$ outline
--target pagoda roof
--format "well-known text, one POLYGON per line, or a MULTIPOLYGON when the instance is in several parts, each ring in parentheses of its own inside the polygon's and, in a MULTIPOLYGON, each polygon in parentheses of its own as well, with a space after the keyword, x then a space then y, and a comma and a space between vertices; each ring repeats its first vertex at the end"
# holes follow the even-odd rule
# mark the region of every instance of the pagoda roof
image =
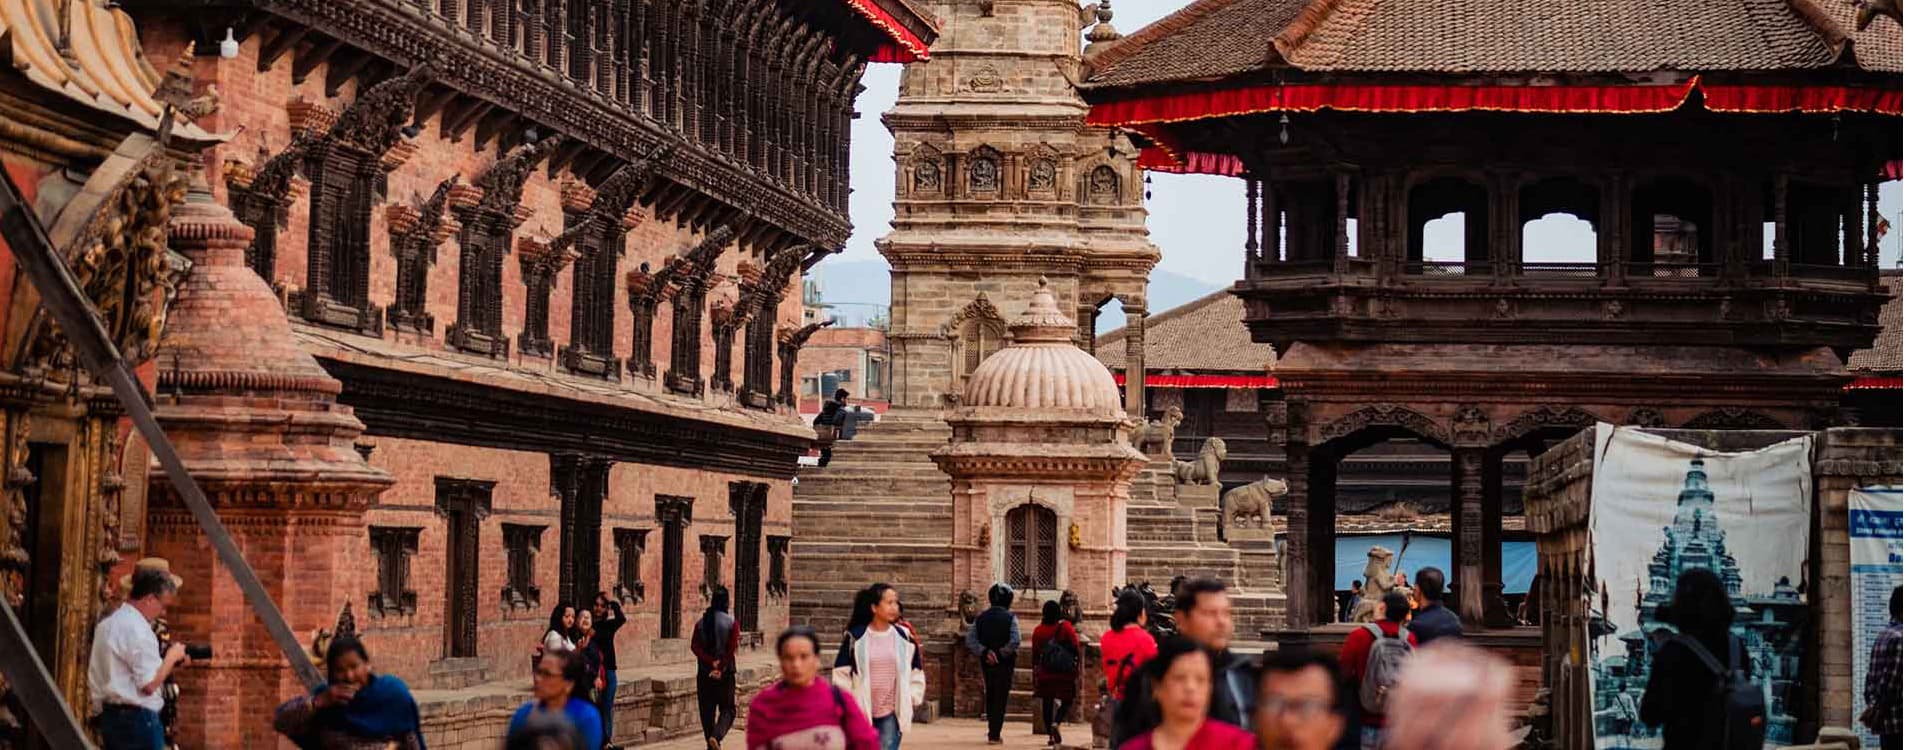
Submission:
POLYGON ((1610 76, 1665 73, 1680 77, 1702 73, 1771 73, 1848 67, 1850 61, 1866 72, 1901 72, 1901 25, 1884 16, 1875 17, 1865 29, 1856 31, 1851 0, 1694 0, 1684 3, 1649 3, 1638 0, 1529 0, 1523 3, 1482 0, 1196 0, 1192 4, 1128 36, 1091 58, 1087 88, 1103 89, 1216 81, 1272 67, 1327 74, 1413 74, 1451 76, 1610 76))

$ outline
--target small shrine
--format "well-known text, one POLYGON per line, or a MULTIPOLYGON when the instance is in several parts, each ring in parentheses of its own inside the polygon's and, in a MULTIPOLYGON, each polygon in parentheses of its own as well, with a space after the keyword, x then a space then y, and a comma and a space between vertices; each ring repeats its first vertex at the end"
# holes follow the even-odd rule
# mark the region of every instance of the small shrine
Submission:
POLYGON ((1133 477, 1147 461, 1127 437, 1130 423, 1110 373, 1095 357, 1074 345, 1075 323, 1058 308, 1054 294, 1043 277, 1025 312, 1010 323, 1012 343, 984 360, 969 380, 959 407, 946 414, 953 440, 930 454, 935 464, 950 477, 953 506, 953 586, 955 591, 984 591, 998 580, 1018 591, 1016 610, 1032 610, 1072 589, 1088 593, 1086 614, 1095 622, 1110 609, 1108 590, 1126 583, 1126 510, 1133 477))

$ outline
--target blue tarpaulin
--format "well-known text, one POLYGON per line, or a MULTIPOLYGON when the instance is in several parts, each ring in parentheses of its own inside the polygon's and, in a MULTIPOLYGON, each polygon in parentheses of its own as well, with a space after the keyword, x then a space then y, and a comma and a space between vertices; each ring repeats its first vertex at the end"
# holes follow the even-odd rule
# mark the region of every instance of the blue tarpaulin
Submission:
MULTIPOLYGON (((1336 541, 1335 562, 1335 584, 1343 591, 1355 580, 1361 578, 1368 560, 1367 553, 1372 546, 1380 546, 1398 554, 1406 537, 1400 534, 1369 534, 1337 537, 1336 541)), ((1505 594, 1525 594, 1529 589, 1537 569, 1537 553, 1534 541, 1502 541, 1502 577, 1505 594)), ((1449 537, 1414 534, 1403 556, 1398 559, 1399 569, 1407 573, 1410 580, 1421 567, 1433 566, 1447 572, 1451 584, 1451 541, 1449 537)))

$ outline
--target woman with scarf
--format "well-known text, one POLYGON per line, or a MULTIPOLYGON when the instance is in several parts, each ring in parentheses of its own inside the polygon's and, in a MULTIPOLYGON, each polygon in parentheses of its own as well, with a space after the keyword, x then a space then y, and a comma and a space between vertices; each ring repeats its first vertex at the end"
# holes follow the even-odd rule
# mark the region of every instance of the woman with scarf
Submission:
POLYGON ((396 676, 375 674, 366 649, 358 639, 348 634, 334 638, 326 651, 327 685, 315 689, 311 695, 293 698, 276 709, 273 727, 303 750, 424 750, 426 746, 420 731, 419 710, 406 684, 396 676))
POLYGON ((819 641, 816 633, 809 627, 797 626, 783 632, 775 643, 782 679, 763 690, 751 701, 746 729, 748 750, 801 750, 807 748, 833 747, 848 750, 881 750, 877 732, 855 698, 829 680, 820 678, 819 641))
POLYGON ((723 587, 715 587, 707 610, 696 626, 690 644, 697 661, 697 694, 700 719, 709 750, 719 750, 722 740, 734 721, 736 712, 735 697, 736 657, 740 634, 738 622, 728 613, 730 601, 728 591, 723 587))

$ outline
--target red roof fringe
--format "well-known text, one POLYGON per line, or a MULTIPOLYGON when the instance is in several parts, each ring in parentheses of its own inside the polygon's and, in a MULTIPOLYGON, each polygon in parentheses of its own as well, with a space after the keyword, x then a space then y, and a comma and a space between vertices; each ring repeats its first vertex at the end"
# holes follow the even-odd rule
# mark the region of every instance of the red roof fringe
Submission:
MULTIPOLYGON (((1177 375, 1147 374, 1146 379, 1146 387, 1190 388, 1262 389, 1278 387, 1277 381, 1269 376, 1225 375, 1177 375)), ((1124 386, 1127 379, 1125 373, 1114 373, 1116 385, 1124 386)))
POLYGON ((910 63, 930 60, 930 44, 912 33, 898 20, 881 8, 872 0, 845 0, 848 6, 857 14, 862 16, 893 40, 894 45, 884 45, 869 59, 873 62, 888 63, 910 63))
MULTIPOLYGON (((1843 390, 1903 390, 1902 377, 1860 377, 1843 386, 1843 390)), ((1148 384, 1152 385, 1152 379, 1150 375, 1148 384)))
POLYGON ((1165 172, 1240 175, 1242 165, 1230 155, 1187 153, 1164 124, 1278 111, 1338 111, 1396 113, 1486 111, 1554 113, 1657 113, 1679 109, 1697 88, 1707 109, 1722 112, 1759 113, 1851 111, 1900 116, 1904 99, 1900 90, 1838 86, 1703 84, 1697 76, 1681 84, 1532 86, 1295 84, 1246 86, 1222 90, 1165 94, 1094 104, 1086 119, 1090 126, 1127 127, 1155 144, 1141 155, 1140 167, 1165 172))

